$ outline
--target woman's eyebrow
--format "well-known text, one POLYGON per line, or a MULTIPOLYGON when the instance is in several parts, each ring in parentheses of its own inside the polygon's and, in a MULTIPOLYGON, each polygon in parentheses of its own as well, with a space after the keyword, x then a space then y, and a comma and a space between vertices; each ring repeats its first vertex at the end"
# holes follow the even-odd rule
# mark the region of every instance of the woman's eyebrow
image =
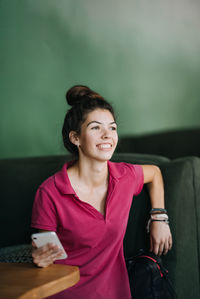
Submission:
MULTIPOLYGON (((91 124, 93 123, 102 124, 101 122, 97 121, 92 121, 88 123, 87 126, 87 127, 91 124)), ((116 122, 114 121, 108 124, 112 125, 110 124, 116 124, 116 122)))

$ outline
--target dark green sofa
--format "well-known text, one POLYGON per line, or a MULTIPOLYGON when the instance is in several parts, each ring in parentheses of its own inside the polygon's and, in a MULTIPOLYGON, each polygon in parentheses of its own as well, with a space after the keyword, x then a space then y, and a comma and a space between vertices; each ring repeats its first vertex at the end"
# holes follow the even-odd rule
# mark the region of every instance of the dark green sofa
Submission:
POLYGON ((200 157, 200 128, 192 128, 190 129, 185 129, 166 131, 156 133, 152 133, 141 135, 137 135, 121 136, 117 148, 117 152, 128 153, 142 153, 149 154, 160 155, 168 157, 172 159, 177 158, 188 156, 196 156, 200 157))
MULTIPOLYGON (((200 159, 196 157, 188 157, 172 160, 159 156, 125 153, 127 154, 115 154, 112 161, 123 161, 131 163, 146 164, 156 164, 162 169, 165 185, 165 189, 166 207, 169 213, 170 221, 174 242, 173 249, 163 259, 164 265, 169 271, 170 277, 180 299, 200 299, 200 200, 199 196, 200 192, 200 159)), ((68 156, 54 156, 52 157, 44 157, 17 159, 8 159, 0 160, 0 228, 1 232, 0 236, 0 248, 21 244, 30 243, 30 236, 32 232, 30 228, 30 223, 32 204, 36 190, 40 183, 49 176, 61 168, 64 162, 71 158, 68 156)), ((148 237, 146 233, 146 223, 148 218, 149 204, 148 194, 145 186, 142 192, 133 202, 131 210, 126 234, 124 242, 124 249, 126 257, 136 254, 140 248, 148 248, 148 237)))

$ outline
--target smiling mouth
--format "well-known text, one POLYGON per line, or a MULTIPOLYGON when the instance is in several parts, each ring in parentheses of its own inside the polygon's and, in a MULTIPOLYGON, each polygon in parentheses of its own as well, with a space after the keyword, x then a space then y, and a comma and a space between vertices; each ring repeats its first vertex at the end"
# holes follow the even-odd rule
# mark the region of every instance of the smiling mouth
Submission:
POLYGON ((100 149, 111 149, 112 148, 112 144, 100 144, 96 146, 100 149))

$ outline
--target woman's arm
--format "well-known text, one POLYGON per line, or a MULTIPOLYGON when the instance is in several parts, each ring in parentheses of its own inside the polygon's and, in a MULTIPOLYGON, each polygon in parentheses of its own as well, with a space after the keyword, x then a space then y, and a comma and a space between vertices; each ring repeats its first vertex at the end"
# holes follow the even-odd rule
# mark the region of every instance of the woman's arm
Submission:
MULTIPOLYGON (((142 165, 144 176, 144 182, 147 186, 149 193, 152 208, 158 208, 165 209, 164 196, 164 187, 162 175, 159 167, 152 165, 142 165)), ((151 222, 150 227, 150 251, 153 251, 157 255, 165 254, 171 249, 172 245, 172 238, 170 230, 169 225, 164 222, 156 221, 155 222, 151 222)))

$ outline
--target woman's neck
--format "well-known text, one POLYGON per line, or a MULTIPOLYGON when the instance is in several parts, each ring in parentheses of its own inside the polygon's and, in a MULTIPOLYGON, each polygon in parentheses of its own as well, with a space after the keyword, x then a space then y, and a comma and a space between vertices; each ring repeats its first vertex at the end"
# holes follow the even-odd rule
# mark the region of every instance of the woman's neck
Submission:
POLYGON ((73 172, 76 177, 85 184, 92 187, 96 187, 101 186, 101 185, 106 183, 107 185, 108 177, 108 166, 107 161, 91 161, 78 160, 73 166, 73 172))

